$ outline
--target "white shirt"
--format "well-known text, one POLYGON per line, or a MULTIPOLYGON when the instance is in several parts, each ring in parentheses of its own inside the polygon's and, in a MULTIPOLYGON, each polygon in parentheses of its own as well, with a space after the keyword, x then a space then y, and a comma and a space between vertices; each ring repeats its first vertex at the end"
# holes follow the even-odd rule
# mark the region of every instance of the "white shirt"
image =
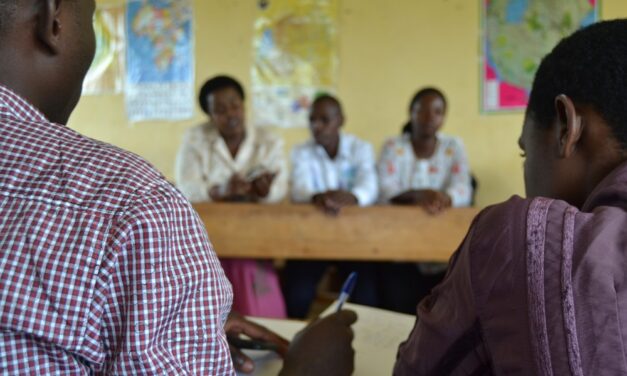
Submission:
POLYGON ((352 135, 341 133, 336 157, 331 159, 323 147, 310 140, 293 148, 291 159, 292 163, 291 184, 291 196, 293 202, 310 202, 314 195, 331 190, 345 190, 351 192, 357 199, 360 206, 372 205, 376 200, 378 191, 373 149, 370 144, 352 135))
POLYGON ((206 123, 188 129, 184 134, 182 144, 177 156, 175 171, 177 185, 181 192, 192 202, 212 201, 208 193, 213 186, 226 185, 234 174, 238 174, 245 178, 252 178, 262 172, 277 173, 268 195, 261 202, 271 203, 280 201, 285 197, 287 188, 287 169, 283 153, 283 140, 265 129, 250 127, 246 129, 246 136, 234 159, 231 155, 226 144, 215 126, 206 123))
POLYGON ((470 206, 472 197, 472 189, 467 158, 461 141, 457 138, 439 134, 434 154, 428 159, 420 159, 415 157, 409 134, 404 134, 390 139, 384 144, 377 166, 379 178, 380 198, 381 202, 387 202, 395 196, 409 190, 430 189, 445 192, 451 197, 453 207, 470 206))

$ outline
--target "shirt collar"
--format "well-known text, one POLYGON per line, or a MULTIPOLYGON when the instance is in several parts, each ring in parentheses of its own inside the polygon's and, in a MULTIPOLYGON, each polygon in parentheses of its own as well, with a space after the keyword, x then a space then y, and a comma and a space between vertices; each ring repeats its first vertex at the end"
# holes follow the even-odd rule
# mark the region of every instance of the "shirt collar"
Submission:
POLYGON ((582 211, 587 212, 591 212, 595 208, 601 206, 613 206, 620 207, 627 210, 627 162, 623 162, 602 180, 588 197, 586 201, 582 207, 582 211))
POLYGON ((339 139, 338 156, 342 158, 349 158, 350 156, 350 143, 348 137, 347 137, 342 133, 339 134, 339 139))
MULTIPOLYGON (((209 121, 203 124, 203 129, 208 139, 214 141, 222 138, 218 130, 217 126, 216 126, 209 121)), ((246 139, 255 140, 256 131, 254 126, 245 126, 246 136, 243 142, 246 142, 246 139)))
POLYGON ((242 163, 250 158, 250 154, 253 152, 256 139, 256 132, 254 126, 246 127, 246 135, 239 148, 236 156, 234 159, 228 150, 226 143, 220 134, 217 127, 209 122, 204 125, 204 131, 209 142, 212 146, 228 160, 234 162, 242 163))
POLYGON ((14 118, 19 121, 30 122, 40 122, 49 123, 48 119, 37 109, 20 96, 4 86, 0 85, 0 116, 8 116, 14 118))
MULTIPOLYGON (((336 156, 333 160, 343 159, 347 159, 351 157, 350 152, 350 142, 349 137, 340 132, 339 136, 339 140, 338 151, 336 156)), ((329 159, 331 159, 324 148, 320 145, 316 143, 316 142, 313 138, 311 141, 314 146, 316 153, 329 159)))

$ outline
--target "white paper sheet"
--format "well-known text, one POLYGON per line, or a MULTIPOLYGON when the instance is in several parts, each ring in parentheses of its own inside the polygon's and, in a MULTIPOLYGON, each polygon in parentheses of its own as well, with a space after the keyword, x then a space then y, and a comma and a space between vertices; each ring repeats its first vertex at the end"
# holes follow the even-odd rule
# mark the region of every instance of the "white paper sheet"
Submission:
MULTIPOLYGON (((346 303, 343 308, 355 311, 358 315, 358 320, 353 327, 355 337, 353 344, 356 354, 354 375, 371 376, 391 375, 399 344, 407 338, 413 327, 415 320, 415 316, 388 311, 354 304, 346 303)), ((265 351, 247 351, 254 359, 256 364, 255 376, 276 376, 281 368, 281 359, 272 353, 265 351)), ((290 339, 307 324, 303 322, 260 318, 249 318, 271 329, 283 336, 290 339)), ((333 304, 321 315, 324 316, 335 311, 337 304, 333 304)))

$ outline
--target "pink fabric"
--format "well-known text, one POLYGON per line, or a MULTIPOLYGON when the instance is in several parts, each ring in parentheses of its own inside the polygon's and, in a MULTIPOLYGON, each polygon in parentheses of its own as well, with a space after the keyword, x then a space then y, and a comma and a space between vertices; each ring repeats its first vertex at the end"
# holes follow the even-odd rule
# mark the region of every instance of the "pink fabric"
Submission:
POLYGON ((227 277, 232 284, 234 295, 232 310, 244 315, 252 316, 276 318, 287 318, 286 309, 277 274, 271 262, 243 259, 222 259, 221 263, 227 277))

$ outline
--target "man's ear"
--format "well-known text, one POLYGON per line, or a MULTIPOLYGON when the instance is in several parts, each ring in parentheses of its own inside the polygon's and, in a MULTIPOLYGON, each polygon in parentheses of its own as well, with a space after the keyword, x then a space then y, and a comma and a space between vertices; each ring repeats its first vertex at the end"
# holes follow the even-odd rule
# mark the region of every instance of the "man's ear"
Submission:
POLYGON ((36 34, 41 43, 54 55, 58 54, 60 46, 60 34, 62 26, 60 19, 61 7, 64 0, 42 0, 40 2, 37 17, 36 34))
POLYGON ((574 153, 582 135, 583 127, 582 117, 578 113, 574 103, 566 94, 561 94, 556 97, 554 102, 557 116, 558 133, 559 141, 559 156, 563 158, 568 158, 574 153))

